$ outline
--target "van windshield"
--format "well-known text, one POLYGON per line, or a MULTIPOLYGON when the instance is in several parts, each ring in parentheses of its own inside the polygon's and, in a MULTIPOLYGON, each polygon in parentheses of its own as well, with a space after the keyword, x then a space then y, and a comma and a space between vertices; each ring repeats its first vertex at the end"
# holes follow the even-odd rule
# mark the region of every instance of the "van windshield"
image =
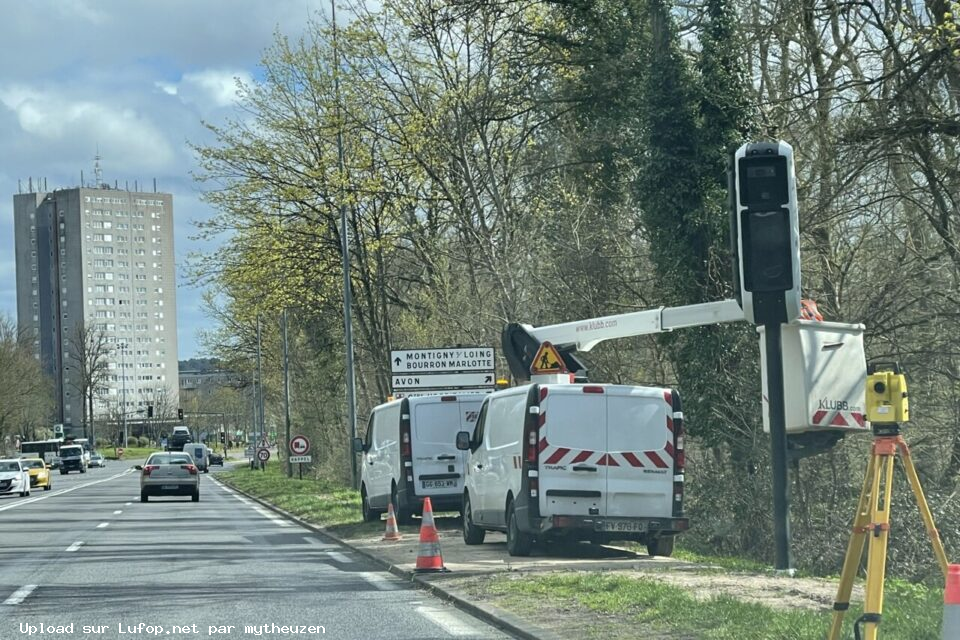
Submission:
POLYGON ((61 447, 60 452, 60 457, 73 457, 82 456, 82 448, 78 446, 72 446, 68 447, 61 447))
POLYGON ((443 402, 434 404, 423 404, 416 407, 415 411, 414 432, 415 440, 423 443, 453 445, 457 433, 460 429, 460 407, 458 402, 443 402))

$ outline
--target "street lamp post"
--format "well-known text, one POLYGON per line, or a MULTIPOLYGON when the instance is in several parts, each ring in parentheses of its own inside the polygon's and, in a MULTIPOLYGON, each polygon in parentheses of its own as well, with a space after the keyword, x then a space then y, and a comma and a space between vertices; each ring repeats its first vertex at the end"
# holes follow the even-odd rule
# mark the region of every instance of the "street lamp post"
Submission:
POLYGON ((117 346, 120 350, 121 360, 122 401, 122 416, 123 436, 122 447, 127 447, 127 409, 126 390, 125 353, 126 345, 122 344, 117 346))

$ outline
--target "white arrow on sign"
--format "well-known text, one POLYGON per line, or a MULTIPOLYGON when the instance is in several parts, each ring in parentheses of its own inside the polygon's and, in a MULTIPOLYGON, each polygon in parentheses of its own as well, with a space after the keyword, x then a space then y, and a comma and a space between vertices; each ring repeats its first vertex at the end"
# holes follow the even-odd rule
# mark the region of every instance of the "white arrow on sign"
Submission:
POLYGON ((294 455, 305 455, 310 449, 310 445, 309 441, 305 436, 297 435, 290 439, 290 452, 294 455))
POLYGON ((490 347, 458 347, 456 348, 434 348, 391 351, 391 372, 396 373, 425 373, 429 372, 438 373, 444 372, 495 371, 494 349, 490 347))
POLYGON ((495 384, 495 376, 493 371, 477 373, 448 373, 394 374, 392 378, 392 386, 393 390, 425 388, 442 388, 485 387, 493 388, 495 384))

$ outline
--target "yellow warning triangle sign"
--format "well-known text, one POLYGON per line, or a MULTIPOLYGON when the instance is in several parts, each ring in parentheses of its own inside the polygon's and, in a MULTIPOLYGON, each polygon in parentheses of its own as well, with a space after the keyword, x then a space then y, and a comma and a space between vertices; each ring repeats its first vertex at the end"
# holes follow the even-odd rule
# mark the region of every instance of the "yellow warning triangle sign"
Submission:
POLYGON ((544 342, 540 345, 530 369, 531 374, 547 374, 566 373, 568 372, 558 350, 549 342, 544 342))

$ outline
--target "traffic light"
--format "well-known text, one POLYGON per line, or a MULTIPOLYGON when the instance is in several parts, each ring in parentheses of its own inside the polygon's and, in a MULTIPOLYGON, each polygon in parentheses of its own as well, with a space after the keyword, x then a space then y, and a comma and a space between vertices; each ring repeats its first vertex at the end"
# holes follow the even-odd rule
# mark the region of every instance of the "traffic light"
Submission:
POLYGON ((149 404, 147 406, 147 416, 148 418, 152 418, 154 414, 154 409, 153 405, 149 404))
POLYGON ((221 431, 219 435, 220 435, 220 442, 223 444, 225 444, 226 440, 225 432, 223 432, 221 431))
POLYGON ((178 420, 180 420, 182 421, 184 417, 184 413, 182 408, 178 408, 177 412, 178 420))
POLYGON ((737 298, 748 320, 761 324, 788 322, 800 316, 800 269, 798 212, 792 147, 784 141, 774 142, 748 143, 740 147, 733 156, 729 183, 731 206, 731 242, 736 266, 734 276, 737 298))

